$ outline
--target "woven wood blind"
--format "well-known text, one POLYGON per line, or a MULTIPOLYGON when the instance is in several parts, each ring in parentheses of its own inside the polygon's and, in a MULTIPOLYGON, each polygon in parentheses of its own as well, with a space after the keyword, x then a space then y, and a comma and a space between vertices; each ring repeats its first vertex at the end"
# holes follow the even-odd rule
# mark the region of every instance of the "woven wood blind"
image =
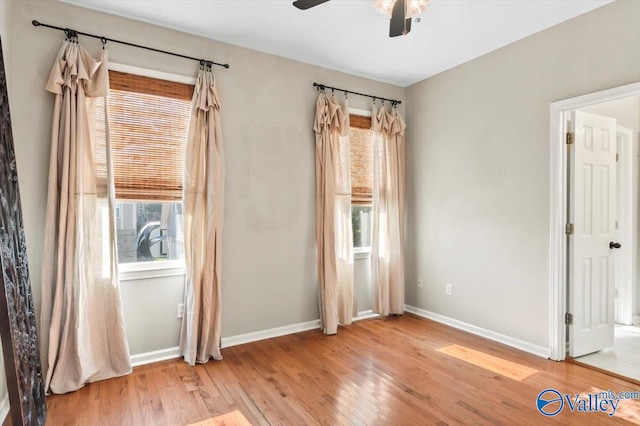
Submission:
POLYGON ((373 156, 371 121, 370 117, 356 115, 350 114, 350 130, 351 164, 352 198, 352 204, 371 204, 372 200, 372 182, 373 178, 372 174, 373 156))
POLYGON ((352 114, 349 115, 350 123, 350 127, 355 128, 369 130, 372 128, 372 124, 371 117, 363 116, 352 114))
MULTIPOLYGON (((109 119, 112 145, 114 176, 117 199, 140 200, 178 201, 182 199, 182 188, 184 164, 184 154, 191 109, 191 101, 194 85, 174 82, 113 71, 109 71, 111 88, 108 100, 109 119)), ((97 106, 98 134, 104 129, 103 107, 97 106)))

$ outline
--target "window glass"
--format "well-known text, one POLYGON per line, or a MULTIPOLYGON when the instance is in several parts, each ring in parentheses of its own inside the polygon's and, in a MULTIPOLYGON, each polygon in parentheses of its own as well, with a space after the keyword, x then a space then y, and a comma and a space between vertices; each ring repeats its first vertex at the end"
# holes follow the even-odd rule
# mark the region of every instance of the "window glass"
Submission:
POLYGON ((182 203, 174 203, 118 202, 116 206, 116 224, 118 257, 119 263, 125 263, 146 262, 168 260, 180 260, 184 258, 184 253, 182 219, 182 203))
POLYGON ((352 205, 352 210, 353 244, 353 248, 365 248, 371 246, 371 234, 372 226, 371 222, 372 218, 371 212, 373 208, 369 205, 352 205))

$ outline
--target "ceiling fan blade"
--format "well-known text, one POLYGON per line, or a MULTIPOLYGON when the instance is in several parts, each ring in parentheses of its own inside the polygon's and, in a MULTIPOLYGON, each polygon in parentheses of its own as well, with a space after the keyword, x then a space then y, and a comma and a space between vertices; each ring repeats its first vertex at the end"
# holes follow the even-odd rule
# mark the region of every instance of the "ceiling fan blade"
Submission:
POLYGON ((411 29, 411 26, 412 18, 407 18, 405 21, 404 25, 401 29, 394 32, 392 28, 390 28, 390 32, 389 36, 391 37, 395 37, 405 35, 409 33, 411 29))
POLYGON ((394 4, 391 17, 390 24, 389 37, 395 37, 401 35, 404 30, 405 16, 405 0, 397 0, 394 4))
POLYGON ((302 10, 306 10, 313 7, 317 6, 330 0, 298 0, 293 2, 293 5, 297 8, 302 10))
POLYGON ((392 14, 390 24, 389 36, 394 37, 406 34, 410 31, 411 25, 411 18, 405 19, 405 0, 397 0, 394 4, 392 11, 392 14))

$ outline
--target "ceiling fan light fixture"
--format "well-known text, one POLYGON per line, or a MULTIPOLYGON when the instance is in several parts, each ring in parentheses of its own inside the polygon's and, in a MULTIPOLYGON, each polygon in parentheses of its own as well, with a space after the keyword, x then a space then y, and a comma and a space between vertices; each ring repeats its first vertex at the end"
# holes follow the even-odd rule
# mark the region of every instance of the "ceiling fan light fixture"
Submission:
MULTIPOLYGON (((432 0, 406 0, 406 9, 405 18, 413 18, 417 16, 422 13, 426 9, 428 4, 432 0)), ((396 1, 397 0, 376 0, 372 7, 375 10, 391 18, 392 14, 393 7, 396 1)))
POLYGON ((391 16, 394 4, 395 4, 396 0, 376 0, 374 4, 373 3, 372 8, 378 12, 383 14, 391 18, 391 16))
POLYGON ((406 13, 405 18, 412 18, 416 17, 426 10, 428 5, 431 0, 408 0, 406 4, 406 13))

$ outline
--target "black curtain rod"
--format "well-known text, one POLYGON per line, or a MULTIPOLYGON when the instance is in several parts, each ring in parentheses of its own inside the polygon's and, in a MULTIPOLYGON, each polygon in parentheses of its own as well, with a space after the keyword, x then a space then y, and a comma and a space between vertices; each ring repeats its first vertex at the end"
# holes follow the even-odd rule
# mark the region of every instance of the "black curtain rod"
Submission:
POLYGON ((319 90, 331 89, 333 91, 337 91, 344 92, 345 94, 349 93, 357 95, 371 98, 375 100, 388 101, 395 105, 401 104, 401 101, 397 100, 389 99, 381 97, 366 94, 353 91, 330 86, 314 82, 313 85, 315 87, 319 90))
POLYGON ((64 28, 42 23, 36 20, 32 21, 33 26, 41 26, 53 29, 64 31, 68 38, 79 35, 100 39, 104 45, 107 41, 134 47, 174 56, 192 60, 199 61, 201 65, 206 66, 217 65, 228 69, 231 66, 228 64, 224 64, 188 56, 163 50, 158 49, 123 41, 87 33, 81 32, 68 28, 64 28))

